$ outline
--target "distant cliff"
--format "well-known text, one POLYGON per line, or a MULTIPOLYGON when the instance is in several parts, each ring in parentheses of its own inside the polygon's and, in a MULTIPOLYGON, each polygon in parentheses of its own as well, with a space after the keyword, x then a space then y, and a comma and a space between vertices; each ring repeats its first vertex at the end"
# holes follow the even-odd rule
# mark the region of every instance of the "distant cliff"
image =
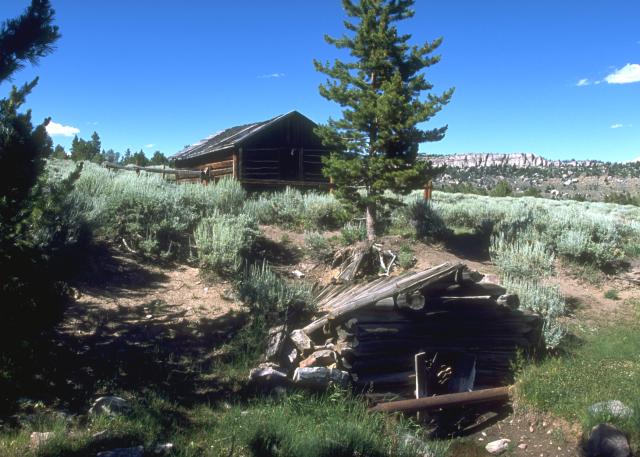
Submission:
POLYGON ((468 154, 442 155, 433 155, 428 157, 436 166, 440 166, 444 165, 449 167, 464 168, 479 167, 502 166, 514 166, 518 168, 539 167, 564 167, 571 166, 575 167, 596 165, 599 161, 587 160, 571 160, 567 161, 553 160, 549 160, 531 153, 494 154, 492 153, 470 153, 468 154))

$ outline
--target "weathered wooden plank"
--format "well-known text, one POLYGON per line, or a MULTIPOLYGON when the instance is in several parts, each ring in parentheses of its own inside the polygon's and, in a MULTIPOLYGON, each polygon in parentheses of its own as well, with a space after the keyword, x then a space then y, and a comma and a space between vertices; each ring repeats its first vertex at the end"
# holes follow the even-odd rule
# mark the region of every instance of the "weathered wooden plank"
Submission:
POLYGON ((343 318, 355 311, 385 298, 391 297, 399 293, 410 293, 419 289, 427 283, 436 281, 459 268, 461 264, 450 265, 448 262, 426 271, 396 278, 387 278, 387 281, 381 282, 374 290, 369 289, 359 294, 346 303, 341 302, 339 296, 334 299, 340 304, 333 307, 329 314, 318 319, 304 328, 304 330, 307 334, 311 334, 323 327, 330 319, 334 319, 343 318))

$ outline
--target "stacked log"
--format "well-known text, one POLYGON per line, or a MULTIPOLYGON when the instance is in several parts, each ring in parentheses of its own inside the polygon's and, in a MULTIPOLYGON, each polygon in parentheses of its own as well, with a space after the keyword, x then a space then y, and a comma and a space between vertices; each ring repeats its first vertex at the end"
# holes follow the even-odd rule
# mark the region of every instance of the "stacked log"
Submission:
MULTIPOLYGON (((378 279, 369 283, 338 285, 323 290, 318 296, 318 308, 322 315, 302 329, 293 331, 290 339, 300 352, 300 361, 288 370, 301 370, 323 367, 327 370, 339 370, 349 375, 354 386, 363 391, 376 393, 391 392, 399 396, 413 397, 415 388, 414 354, 424 352, 429 360, 436 354, 457 353, 471 354, 475 359, 475 389, 507 385, 511 380, 512 365, 519 352, 530 352, 538 348, 541 342, 542 321, 538 315, 518 310, 518 298, 508 294, 504 288, 459 264, 446 263, 425 271, 378 279)), ((298 373, 294 379, 304 377, 298 373)))

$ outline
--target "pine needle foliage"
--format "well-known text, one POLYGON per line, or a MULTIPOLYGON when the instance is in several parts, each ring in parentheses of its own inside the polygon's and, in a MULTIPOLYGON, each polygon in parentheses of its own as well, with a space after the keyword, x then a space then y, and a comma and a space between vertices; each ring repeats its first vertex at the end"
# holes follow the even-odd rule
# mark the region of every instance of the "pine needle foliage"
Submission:
POLYGON ((320 86, 320 94, 343 107, 342 119, 329 119, 327 124, 319 126, 317 131, 332 154, 323 160, 324 174, 332 179, 337 197, 367 212, 367 236, 371 241, 375 236, 376 211, 383 205, 399 202, 383 192, 387 190, 404 195, 424 185, 436 174, 430 161, 417 161, 418 145, 423 142, 440 140, 444 137, 447 126, 423 131, 418 125, 431 119, 451 99, 453 88, 439 95, 429 93, 425 98, 420 95, 434 87, 426 80, 423 70, 437 63, 441 57, 432 54, 442 42, 441 38, 419 45, 409 45, 411 35, 399 33, 396 23, 413 17, 413 0, 343 0, 343 6, 348 17, 354 20, 344 22, 347 34, 339 38, 324 36, 327 42, 339 49, 347 49, 352 57, 349 61, 336 60, 333 64, 314 61, 316 69, 329 77, 326 83, 320 86))

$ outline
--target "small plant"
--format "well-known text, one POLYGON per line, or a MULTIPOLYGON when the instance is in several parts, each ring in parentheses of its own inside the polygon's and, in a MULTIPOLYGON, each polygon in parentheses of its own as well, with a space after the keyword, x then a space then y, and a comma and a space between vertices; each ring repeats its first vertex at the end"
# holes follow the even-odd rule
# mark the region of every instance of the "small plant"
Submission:
POLYGON ((240 269, 250 251, 255 239, 259 232, 254 222, 246 215, 233 216, 217 214, 211 217, 203 219, 197 227, 194 233, 198 251, 198 257, 203 268, 222 275, 235 273, 240 269))
POLYGON ((398 265, 405 270, 410 268, 414 266, 417 260, 414 254, 414 252, 409 245, 403 244, 400 248, 397 258, 398 265))
POLYGON ((614 289, 609 289, 604 293, 604 297, 610 300, 619 300, 620 298, 618 291, 614 289))
POLYGON ((535 280, 505 276, 503 279, 503 284, 509 292, 518 295, 520 302, 520 308, 532 311, 540 315, 543 320, 543 334, 545 345, 549 348, 556 348, 564 338, 567 332, 565 326, 560 322, 559 318, 566 314, 566 303, 557 285, 543 284, 535 280))
POLYGON ((505 197, 510 196, 513 192, 513 190, 509 183, 505 180, 500 180, 496 185, 490 192, 490 196, 495 197, 505 197))
POLYGON ((366 238, 366 229, 365 225, 361 223, 355 224, 348 222, 341 230, 341 243, 346 246, 352 245, 366 238))
POLYGON ((490 249, 491 257, 493 261, 503 274, 521 278, 530 278, 535 279, 552 275, 554 271, 555 256, 543 243, 536 240, 529 240, 532 237, 524 236, 511 242, 507 241, 507 237, 502 232, 500 235, 492 237, 490 249))
POLYGON ((333 257, 334 251, 330 241, 326 239, 323 235, 317 232, 305 232, 305 244, 309 256, 315 260, 323 262, 330 262, 333 257))
POLYGON ((269 266, 267 262, 249 266, 245 269, 244 276, 238 287, 238 292, 242 300, 256 313, 270 317, 274 314, 285 312, 292 308, 300 310, 310 308, 312 303, 311 288, 302 282, 289 283, 279 277, 269 266))

